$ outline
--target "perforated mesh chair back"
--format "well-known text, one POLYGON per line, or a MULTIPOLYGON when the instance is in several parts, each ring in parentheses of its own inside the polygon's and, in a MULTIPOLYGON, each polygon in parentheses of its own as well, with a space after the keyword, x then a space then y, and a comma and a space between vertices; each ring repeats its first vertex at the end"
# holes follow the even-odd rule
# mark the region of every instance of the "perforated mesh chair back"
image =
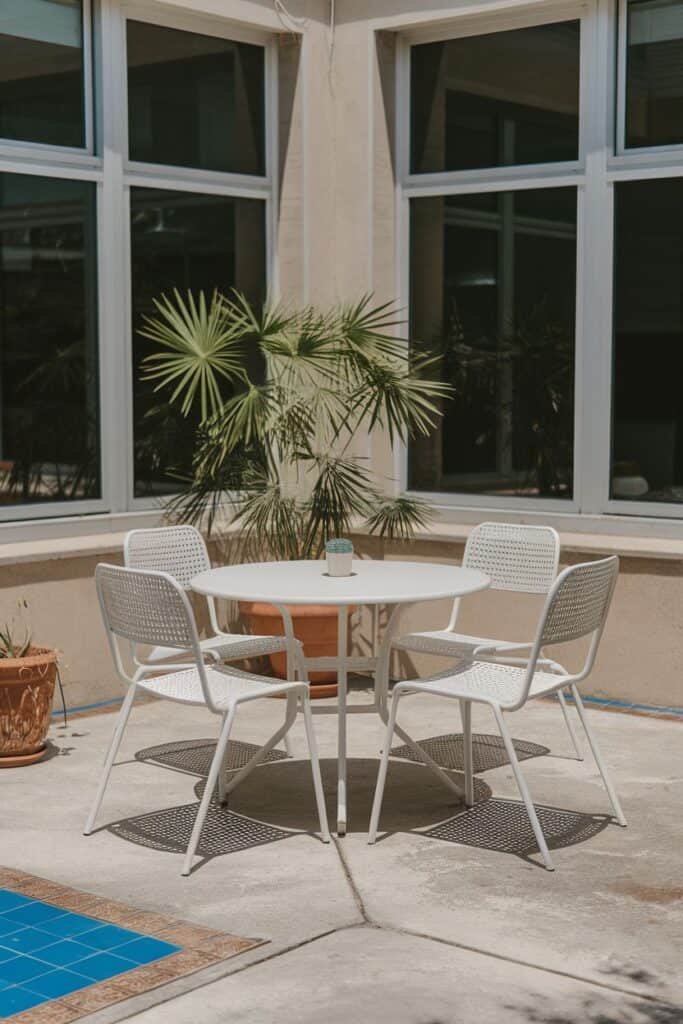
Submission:
POLYGON ((466 545, 463 561, 463 567, 480 570, 490 577, 492 589, 542 594, 548 592, 557 574, 560 547, 558 534, 553 528, 545 526, 533 526, 491 522, 485 522, 475 527, 471 532, 466 545))
POLYGON ((169 576, 158 572, 138 570, 100 563, 96 569, 96 582, 105 625, 115 635, 136 644, 155 645, 195 651, 198 643, 196 630, 187 598, 181 587, 169 576))
POLYGON ((133 530, 127 534, 124 544, 124 560, 127 567, 166 573, 176 579, 185 590, 189 590, 191 579, 200 573, 211 568, 211 563, 203 537, 194 527, 185 525, 167 527, 133 530))
POLYGON ((550 595, 540 633, 541 644, 548 645, 577 640, 602 629, 608 612, 619 568, 619 560, 615 555, 604 559, 578 565, 565 570, 560 576, 550 595))

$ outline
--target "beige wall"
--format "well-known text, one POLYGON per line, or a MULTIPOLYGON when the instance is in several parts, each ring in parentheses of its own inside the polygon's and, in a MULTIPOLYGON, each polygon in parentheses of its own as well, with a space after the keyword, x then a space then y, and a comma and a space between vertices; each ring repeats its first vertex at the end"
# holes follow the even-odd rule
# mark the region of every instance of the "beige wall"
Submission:
MULTIPOLYGON (((683 681, 680 666, 683 653, 683 565, 680 561, 624 556, 612 609, 595 672, 583 690, 595 696, 669 706, 683 706, 683 681)), ((0 622, 12 615, 19 599, 27 599, 35 642, 62 650, 61 667, 69 707, 78 707, 118 697, 122 692, 114 675, 100 619, 93 579, 96 561, 120 561, 120 551, 108 550, 98 554, 0 566, 0 622)), ((540 599, 496 592, 484 592, 462 601, 458 627, 467 632, 522 640, 530 638, 541 604, 540 599)), ((407 547, 387 546, 375 539, 356 538, 356 546, 368 557, 460 563, 463 544, 420 539, 407 547)), ((449 618, 447 602, 421 605, 406 615, 402 629, 439 628, 449 618)), ((394 675, 406 677, 443 667, 443 663, 431 658, 402 656, 393 666, 394 675)), ((369 616, 365 614, 353 638, 360 649, 366 649, 372 632, 369 616)), ((596 557, 595 550, 588 552, 573 551, 563 558, 563 565, 596 557)), ((571 668, 573 658, 563 649, 560 655, 571 668)))

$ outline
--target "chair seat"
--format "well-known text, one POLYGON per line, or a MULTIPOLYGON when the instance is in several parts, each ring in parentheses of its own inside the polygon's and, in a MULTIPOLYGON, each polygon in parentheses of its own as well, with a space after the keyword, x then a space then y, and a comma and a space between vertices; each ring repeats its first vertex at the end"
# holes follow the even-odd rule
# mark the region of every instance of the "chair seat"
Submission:
MULTIPOLYGON (((200 646, 203 652, 216 654, 223 661, 238 660, 277 653, 286 652, 287 648, 287 641, 285 637, 269 636, 258 636, 238 634, 220 634, 200 640, 200 646)), ((170 647, 156 646, 145 657, 144 662, 154 664, 170 660, 175 660, 188 655, 170 647)))
MULTIPOLYGON (((498 704, 502 707, 511 706, 517 703, 526 677, 526 668, 487 662, 472 662, 459 670, 444 672, 423 680, 407 681, 400 684, 401 688, 418 693, 424 692, 444 696, 498 704)), ((562 688, 564 677, 556 673, 535 672, 528 697, 538 697, 562 688)))
POLYGON ((393 648, 400 650, 405 650, 444 656, 460 656, 470 654, 478 647, 495 648, 498 652, 510 647, 518 646, 516 642, 502 640, 457 633, 449 630, 441 630, 406 634, 393 642, 393 648))
MULTIPOLYGON (((258 698, 300 690, 307 684, 298 682, 274 681, 265 677, 228 674, 207 666, 205 671, 214 706, 220 710, 226 710, 231 705, 258 698)), ((140 688, 163 698, 186 704, 205 705, 204 695, 197 669, 193 668, 165 674, 152 678, 143 678, 136 683, 140 688)))

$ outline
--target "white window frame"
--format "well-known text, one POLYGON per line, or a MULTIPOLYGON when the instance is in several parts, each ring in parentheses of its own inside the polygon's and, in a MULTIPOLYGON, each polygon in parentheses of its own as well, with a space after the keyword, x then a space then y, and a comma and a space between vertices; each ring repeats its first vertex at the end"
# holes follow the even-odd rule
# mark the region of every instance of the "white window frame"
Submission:
MULTIPOLYGON (((436 29, 411 31, 400 36, 397 53, 396 96, 397 229, 398 269, 397 292, 401 306, 407 309, 410 297, 410 200, 424 196, 451 195, 571 186, 577 188, 577 247, 573 495, 571 499, 504 497, 482 493, 409 491, 443 508, 510 510, 564 513, 579 513, 582 503, 580 487, 583 446, 581 442, 581 411, 578 396, 583 369, 583 341, 585 334, 585 271, 582 253, 585 246, 585 222, 582 199, 587 182, 586 169, 592 136, 590 118, 580 117, 578 161, 422 174, 410 174, 410 50, 413 45, 572 20, 580 20, 581 41, 579 107, 581 113, 585 108, 594 44, 590 37, 594 27, 589 16, 592 4, 578 0, 574 3, 550 4, 541 10, 538 5, 512 13, 503 9, 491 10, 482 16, 458 15, 436 29)), ((402 445, 395 455, 395 470, 401 490, 408 490, 408 451, 402 445)))
MULTIPOLYGON (((578 192, 575 369, 573 500, 537 498, 531 499, 451 492, 415 492, 446 514, 469 518, 476 512, 556 516, 577 522, 613 517, 626 521, 671 520, 672 524, 683 519, 683 504, 611 499, 612 425, 614 184, 621 181, 683 177, 683 146, 618 151, 617 142, 624 139, 626 34, 624 21, 626 0, 587 0, 574 4, 532 5, 511 15, 505 7, 489 7, 485 14, 454 16, 436 29, 410 31, 399 37, 396 80, 397 244, 397 293, 404 308, 409 305, 410 226, 409 199, 423 195, 458 194, 561 185, 576 185, 578 192), (580 157, 576 163, 410 175, 410 46, 419 43, 566 20, 581 19, 580 157)), ((394 470, 401 489, 407 489, 407 449, 403 447, 395 453, 394 470)))
POLYGON ((147 510, 160 512, 168 498, 134 498, 132 328, 130 274, 130 188, 136 186, 257 199, 265 203, 266 243, 266 287, 270 294, 277 294, 276 238, 277 224, 277 36, 267 28, 255 29, 238 22, 144 0, 83 0, 83 19, 86 145, 84 150, 0 140, 0 171, 90 181, 96 185, 99 394, 101 498, 86 500, 0 506, 0 523, 7 523, 103 515, 140 514, 147 510), (126 19, 149 22, 182 30, 264 46, 265 55, 265 176, 248 176, 128 161, 126 19))
POLYGON ((168 7, 146 0, 121 0, 122 17, 123 115, 121 146, 124 155, 122 170, 126 235, 125 307, 126 311, 125 337, 127 354, 124 362, 129 370, 126 390, 128 445, 129 457, 127 465, 125 507, 132 511, 160 508, 171 497, 135 496, 134 466, 133 355, 130 218, 130 189, 134 187, 156 188, 197 194, 256 199, 265 202, 266 246, 266 290, 273 291, 275 282, 277 145, 277 50, 273 36, 268 37, 227 20, 168 7), (132 161, 128 157, 128 118, 126 24, 127 20, 140 21, 175 29, 264 46, 265 150, 265 176, 246 175, 132 161))
MULTIPOLYGON (((93 35, 92 26, 93 6, 90 0, 83 0, 82 13, 84 113, 85 123, 85 146, 81 148, 49 145, 18 140, 0 139, 0 172, 93 182, 95 186, 95 213, 97 229, 97 262, 95 286, 97 293, 102 271, 100 228, 102 212, 102 160, 95 155, 94 123, 95 89, 93 70, 93 35)), ((99 373, 100 458, 102 497, 93 499, 0 506, 0 523, 7 522, 50 518, 61 515, 78 516, 106 512, 108 508, 105 491, 105 471, 103 447, 103 424, 104 410, 107 399, 104 384, 105 375, 102 366, 102 309, 98 300, 97 322, 98 333, 99 373)))

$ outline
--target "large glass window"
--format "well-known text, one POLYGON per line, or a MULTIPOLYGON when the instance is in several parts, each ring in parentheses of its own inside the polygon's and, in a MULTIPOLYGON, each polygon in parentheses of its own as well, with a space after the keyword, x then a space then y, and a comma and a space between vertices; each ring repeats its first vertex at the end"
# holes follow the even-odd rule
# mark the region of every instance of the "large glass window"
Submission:
POLYGON ((81 0, 0 0, 0 138, 61 146, 82 147, 85 139, 84 126, 82 12, 81 0))
POLYGON ((615 190, 614 384, 611 497, 620 499, 659 502, 683 502, 683 178, 618 183, 615 190))
POLYGON ((575 291, 577 195, 575 188, 546 188, 507 192, 412 199, 411 204, 411 337, 439 356, 440 376, 454 386, 453 398, 444 405, 440 429, 429 438, 412 441, 409 453, 409 486, 417 490, 487 494, 505 496, 568 498, 572 497, 575 291))
POLYGON ((134 21, 127 21, 129 153, 131 160, 217 171, 257 175, 265 174, 264 87, 264 47, 134 21))
POLYGON ((100 496, 98 384, 96 329, 94 184, 18 174, 1 173, 0 178, 0 506, 90 499, 100 496))
POLYGON ((153 384, 141 380, 142 360, 153 350, 150 343, 138 333, 144 315, 155 315, 153 299, 176 288, 183 295, 189 288, 196 294, 202 289, 209 300, 214 288, 228 294, 233 287, 253 302, 263 301, 265 291, 265 203, 259 200, 205 195, 134 187, 131 191, 131 213, 133 309, 135 496, 170 494, 180 490, 179 481, 189 474, 197 424, 196 417, 183 418, 177 406, 169 405, 167 393, 155 392, 153 384))
POLYGON ((683 143, 683 0, 637 0, 628 4, 627 54, 626 59, 626 147, 636 147, 668 145, 683 143))
POLYGON ((411 71, 411 170, 413 174, 576 160, 578 156, 579 106, 580 22, 571 21, 412 46, 411 71))

